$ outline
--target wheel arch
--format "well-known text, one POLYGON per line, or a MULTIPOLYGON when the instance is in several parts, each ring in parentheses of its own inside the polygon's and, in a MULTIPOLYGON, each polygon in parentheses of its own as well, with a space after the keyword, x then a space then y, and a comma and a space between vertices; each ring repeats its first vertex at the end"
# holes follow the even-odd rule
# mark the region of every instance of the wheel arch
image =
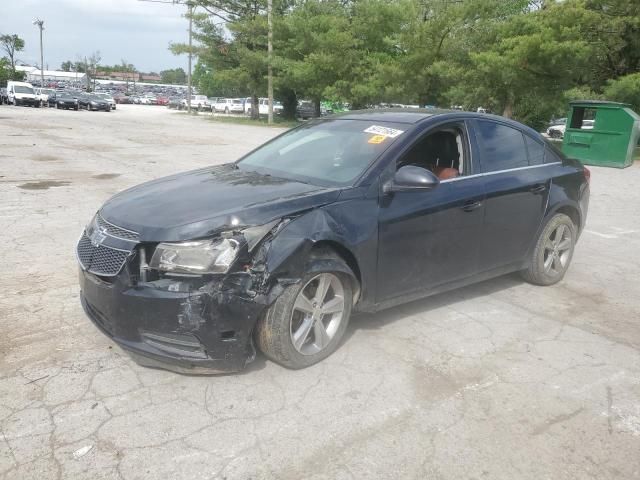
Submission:
MULTIPOLYGON (((350 276, 352 280, 352 287, 354 294, 353 304, 356 304, 360 296, 362 280, 362 276, 358 262, 352 251, 341 243, 334 240, 327 239, 314 242, 311 248, 310 254, 312 257, 314 253, 318 253, 328 249, 328 250, 332 251, 344 261, 352 273, 350 276)), ((348 274, 350 272, 343 272, 348 274)))
POLYGON ((545 216, 545 220, 542 224, 546 224, 554 215, 559 213, 569 216, 576 227, 576 230, 579 232, 582 228, 582 220, 580 211, 578 207, 569 202, 563 202, 562 204, 556 205, 552 208, 550 208, 545 216))
POLYGON ((318 210, 314 210, 310 215, 293 220, 271 239, 263 245, 264 251, 263 261, 266 268, 266 280, 272 287, 280 283, 288 284, 297 282, 304 276, 305 272, 335 270, 343 273, 351 278, 354 295, 354 304, 360 299, 363 286, 363 275, 356 255, 346 241, 329 228, 323 228, 318 231, 311 227, 321 217, 325 215, 318 210), (319 256, 323 251, 333 253, 338 258, 332 259, 328 256, 319 256))

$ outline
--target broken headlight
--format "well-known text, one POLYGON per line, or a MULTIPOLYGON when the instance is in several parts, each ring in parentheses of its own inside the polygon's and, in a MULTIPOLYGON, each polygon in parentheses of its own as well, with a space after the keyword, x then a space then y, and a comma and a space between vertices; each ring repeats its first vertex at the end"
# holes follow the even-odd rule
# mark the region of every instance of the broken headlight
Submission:
POLYGON ((182 274, 203 274, 226 273, 237 256, 239 249, 239 242, 233 239, 222 238, 175 243, 162 243, 158 244, 148 267, 167 273, 182 274))

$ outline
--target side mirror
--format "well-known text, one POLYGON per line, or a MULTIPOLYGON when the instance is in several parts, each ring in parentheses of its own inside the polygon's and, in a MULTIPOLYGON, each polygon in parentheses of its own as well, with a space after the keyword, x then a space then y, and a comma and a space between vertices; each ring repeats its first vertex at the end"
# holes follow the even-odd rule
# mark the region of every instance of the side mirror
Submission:
POLYGON ((427 169, 415 166, 408 165, 398 169, 392 181, 386 183, 383 187, 383 192, 386 193, 404 191, 423 190, 431 190, 435 188, 439 185, 440 181, 436 175, 427 169))

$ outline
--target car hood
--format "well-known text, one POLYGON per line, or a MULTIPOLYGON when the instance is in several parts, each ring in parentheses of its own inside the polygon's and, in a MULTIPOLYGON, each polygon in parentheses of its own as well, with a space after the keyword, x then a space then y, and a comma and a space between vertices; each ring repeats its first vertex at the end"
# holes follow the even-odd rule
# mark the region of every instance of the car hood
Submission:
POLYGON ((340 189, 315 186, 295 181, 241 170, 232 163, 179 174, 145 183, 126 190, 114 196, 103 205, 100 214, 107 222, 140 233, 140 241, 179 241, 205 237, 233 227, 261 225, 276 219, 335 201, 340 193, 340 189))

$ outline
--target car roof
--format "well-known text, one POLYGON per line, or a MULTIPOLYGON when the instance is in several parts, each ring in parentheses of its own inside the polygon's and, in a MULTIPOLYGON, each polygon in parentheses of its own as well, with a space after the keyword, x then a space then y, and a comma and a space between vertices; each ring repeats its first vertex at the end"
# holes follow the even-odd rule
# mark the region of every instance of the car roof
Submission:
POLYGON ((337 115, 336 118, 354 120, 362 120, 401 123, 416 124, 423 120, 438 114, 449 113, 453 113, 457 111, 449 110, 421 109, 389 108, 391 109, 379 109, 357 110, 337 115))
POLYGON ((445 120, 468 119, 489 120, 506 124, 523 131, 525 131, 530 135, 536 137, 541 136, 535 130, 519 122, 500 116, 488 114, 456 110, 438 109, 391 108, 387 109, 379 109, 357 110, 325 117, 329 119, 359 120, 411 124, 417 124, 430 119, 436 119, 441 118, 445 120))

